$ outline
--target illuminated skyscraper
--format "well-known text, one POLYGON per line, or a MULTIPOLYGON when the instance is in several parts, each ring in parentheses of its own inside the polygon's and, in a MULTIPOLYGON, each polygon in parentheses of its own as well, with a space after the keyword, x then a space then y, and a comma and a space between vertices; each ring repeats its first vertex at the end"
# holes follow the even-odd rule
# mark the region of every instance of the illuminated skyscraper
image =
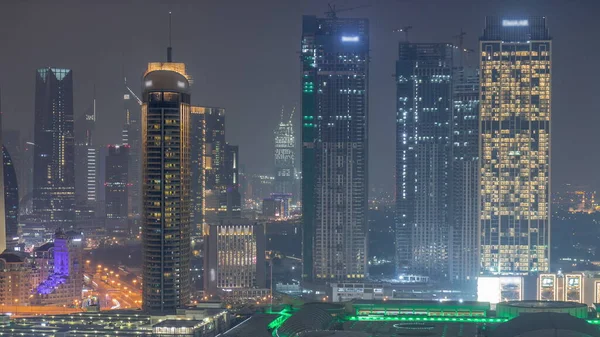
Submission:
POLYGON ((220 220, 237 218, 241 217, 241 198, 239 190, 238 167, 238 147, 225 143, 225 108, 191 106, 191 131, 192 143, 191 147, 192 177, 192 211, 193 226, 197 234, 201 233, 202 224, 218 224, 220 220))
POLYGON ((281 119, 281 120, 274 133, 275 147, 275 156, 274 160, 275 166, 275 193, 282 193, 291 194, 294 192, 295 174, 295 139, 292 120, 293 120, 293 110, 288 121, 283 121, 283 109, 281 119))
POLYGON ((19 207, 19 190, 16 170, 10 155, 6 147, 2 146, 3 164, 3 173, 4 181, 3 179, 4 193, 4 204, 6 235, 6 248, 11 249, 15 247, 17 243, 18 231, 19 207))
POLYGON ((485 29, 480 41, 480 108, 481 184, 480 189, 481 273, 514 273, 545 272, 549 270, 550 254, 550 152, 551 94, 551 39, 544 17, 503 18, 487 16, 485 29))
POLYGON ((367 19, 338 18, 332 15, 326 18, 318 18, 314 16, 304 16, 301 46, 302 78, 302 171, 303 177, 302 198, 304 230, 303 245, 303 279, 321 282, 336 280, 359 280, 366 277, 367 240, 367 222, 368 112, 369 24, 367 19))
POLYGON ((73 224, 75 214, 74 210, 75 192, 74 152, 73 94, 73 73, 70 69, 48 68, 41 68, 36 71, 36 88, 34 132, 34 188, 33 203, 34 211, 41 220, 49 227, 55 227, 70 228, 73 224))
POLYGON ((177 308, 187 305, 190 299, 191 218, 191 175, 190 150, 191 144, 190 129, 190 78, 185 71, 185 63, 171 63, 169 51, 168 63, 150 63, 142 81, 142 125, 143 211, 142 215, 143 279, 143 310, 153 313, 175 313, 177 308))
POLYGON ((93 205, 97 199, 97 165, 96 160, 97 154, 94 146, 93 137, 95 132, 96 112, 96 101, 94 96, 92 105, 87 112, 83 114, 77 124, 77 138, 75 150, 76 151, 75 166, 76 172, 75 183, 76 201, 86 203, 93 205))
POLYGON ((141 111, 140 106, 142 103, 139 97, 135 95, 131 89, 127 85, 125 80, 124 106, 125 114, 125 124, 122 133, 122 139, 123 145, 129 145, 129 161, 128 165, 129 169, 128 176, 130 186, 128 190, 129 196, 128 204, 129 210, 128 210, 130 219, 134 224, 138 225, 141 209, 141 142, 141 111))
MULTIPOLYGON (((8 225, 6 222, 6 211, 5 207, 0 207, 0 252, 4 252, 7 247, 7 243, 10 239, 8 232, 8 225)), ((4 154, 3 136, 3 119, 1 103, 1 96, 0 98, 0 145, 2 148, 4 154)), ((5 205, 5 195, 6 187, 4 186, 5 180, 1 178, 0 183, 0 192, 0 205, 5 205)), ((0 157, 1 162, 0 163, 0 177, 5 177, 4 170, 4 155, 0 157)))
POLYGON ((449 224, 448 219, 449 185, 450 123, 452 116, 452 76, 454 47, 445 43, 410 43, 404 42, 399 44, 399 56, 396 66, 397 94, 396 145, 396 256, 398 273, 410 272, 425 275, 437 279, 446 279, 448 275, 448 240, 449 224))
POLYGON ((453 74, 453 102, 454 106, 451 124, 451 150, 450 171, 451 177, 449 183, 450 206, 449 259, 449 273, 451 282, 466 284, 475 282, 479 272, 479 203, 478 198, 479 180, 479 73, 477 69, 463 66, 461 61, 459 66, 455 67, 453 74))
POLYGON ((241 195, 239 189, 239 171, 238 167, 239 159, 239 146, 226 143, 225 148, 224 173, 224 187, 221 191, 220 200, 219 219, 235 219, 241 217, 241 195))
POLYGON ((105 160, 105 202, 106 224, 107 229, 114 232, 125 233, 129 233, 128 218, 128 199, 129 180, 128 176, 129 170, 129 145, 118 146, 112 145, 108 147, 108 154, 105 160))

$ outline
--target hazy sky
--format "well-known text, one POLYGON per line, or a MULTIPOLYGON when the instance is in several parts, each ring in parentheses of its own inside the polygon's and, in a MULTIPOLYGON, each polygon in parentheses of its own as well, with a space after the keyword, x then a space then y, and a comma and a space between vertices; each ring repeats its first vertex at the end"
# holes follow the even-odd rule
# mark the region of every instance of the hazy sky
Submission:
MULTIPOLYGON (((166 60, 168 12, 173 11, 173 39, 174 61, 185 62, 193 78, 192 103, 200 105, 219 106, 227 109, 227 140, 240 146, 240 157, 248 172, 272 174, 273 130, 278 122, 282 104, 289 110, 300 103, 300 65, 299 56, 302 14, 322 15, 328 9, 326 0, 60 0, 0 0, 0 83, 6 129, 21 129, 24 136, 30 134, 33 124, 35 68, 46 66, 66 67, 74 70, 76 116, 82 114, 91 104, 93 88, 96 84, 98 118, 96 140, 99 145, 118 142, 124 118, 123 103, 123 67, 131 87, 139 92, 141 76, 148 62, 166 60)), ((395 154, 395 85, 393 76, 398 41, 404 37, 391 31, 408 24, 414 26, 409 39, 414 42, 452 42, 462 27, 467 33, 465 43, 468 48, 477 49, 485 15, 546 15, 553 40, 552 140, 552 178, 554 187, 567 182, 596 185, 600 158, 599 106, 600 76, 597 16, 600 11, 599 0, 338 0, 333 2, 340 8, 367 5, 371 6, 339 13, 339 17, 368 17, 371 25, 370 106, 370 184, 392 192, 395 154)), ((300 114, 296 114, 296 125, 300 124, 300 114)))

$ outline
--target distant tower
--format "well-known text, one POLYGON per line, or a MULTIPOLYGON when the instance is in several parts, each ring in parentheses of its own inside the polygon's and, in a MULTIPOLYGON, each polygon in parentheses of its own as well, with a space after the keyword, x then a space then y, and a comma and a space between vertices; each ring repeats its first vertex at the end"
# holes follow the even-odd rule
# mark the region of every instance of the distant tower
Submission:
POLYGON ((78 128, 82 128, 82 132, 78 133, 76 145, 76 154, 75 163, 76 175, 75 179, 76 199, 78 203, 87 203, 93 206, 97 199, 97 152, 94 146, 93 137, 95 132, 96 114, 96 105, 95 90, 91 108, 78 120, 78 128))
POLYGON ((122 141, 123 145, 129 145, 129 161, 128 165, 129 169, 128 176, 129 182, 128 197, 129 217, 133 224, 138 225, 141 212, 141 171, 142 173, 141 163, 141 99, 132 92, 128 85, 125 78, 124 89, 124 98, 125 124, 122 133, 122 141))
POLYGON ((16 170, 10 155, 5 146, 2 146, 3 164, 4 204, 6 235, 6 248, 12 251, 18 242, 18 235, 19 205, 19 189, 16 170))
POLYGON ((283 110, 282 108, 281 120, 274 133, 275 147, 274 160, 275 158, 275 185, 274 189, 276 193, 292 194, 294 190, 295 174, 295 139, 292 120, 294 112, 293 110, 288 121, 284 121, 283 110))
POLYGON ((36 88, 34 132, 34 186, 33 205, 35 214, 49 227, 69 228, 73 226, 75 214, 74 210, 75 192, 73 104, 73 73, 70 69, 50 68, 41 68, 36 71, 36 88))
POLYGON ((483 35, 480 39, 480 146, 481 152, 480 221, 481 273, 492 274, 524 274, 532 272, 547 272, 550 268, 551 204, 550 199, 551 115, 552 44, 545 17, 531 17, 514 18, 487 17, 483 35))
POLYGON ((216 107, 191 106, 191 149, 192 175, 193 223, 196 234, 200 234, 203 224, 218 224, 220 220, 237 218, 241 217, 241 200, 238 165, 239 147, 225 143, 225 109, 216 107))
POLYGON ((241 218, 241 195, 239 189, 239 171, 238 167, 239 163, 239 146, 226 143, 225 149, 224 174, 225 178, 224 185, 221 195, 220 202, 221 206, 219 210, 219 219, 236 219, 241 218))
POLYGON ((339 18, 334 17, 320 18, 304 15, 301 41, 302 129, 302 208, 304 228, 303 233, 303 279, 311 281, 328 282, 335 280, 363 280, 367 275, 367 230, 368 154, 368 92, 369 60, 369 23, 367 19, 339 18))
POLYGON ((143 210, 142 214, 143 286, 143 309, 150 313, 175 313, 177 308, 187 305, 190 299, 191 219, 191 184, 190 89, 190 78, 185 71, 185 63, 170 63, 170 49, 167 63, 150 63, 142 81, 142 126, 143 210))
MULTIPOLYGON (((0 193, 0 255, 7 247, 8 235, 6 219, 6 212, 5 207, 1 207, 1 205, 5 205, 5 193, 0 193)), ((4 149, 2 134, 3 136, 3 117, 1 101, 1 92, 0 95, 0 145, 4 149)), ((4 156, 0 156, 2 161, 0 167, 0 177, 4 177, 4 156)), ((0 179, 0 192, 5 191, 5 185, 4 179, 0 179)))
POLYGON ((108 154, 105 160, 105 181, 104 185, 105 191, 105 202, 106 224, 107 229, 115 233, 125 233, 129 234, 128 217, 128 199, 129 180, 128 176, 129 170, 129 145, 110 145, 108 148, 108 154))

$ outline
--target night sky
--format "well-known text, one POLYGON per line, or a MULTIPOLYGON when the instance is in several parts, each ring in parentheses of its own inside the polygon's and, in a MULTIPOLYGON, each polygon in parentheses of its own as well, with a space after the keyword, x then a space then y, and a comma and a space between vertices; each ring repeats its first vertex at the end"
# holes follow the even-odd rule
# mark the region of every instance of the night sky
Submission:
MULTIPOLYGON (((193 79, 192 104, 226 107, 227 141, 240 145, 241 162, 249 173, 273 174, 273 130, 278 123, 282 105, 288 110, 300 104, 300 67, 299 56, 302 14, 322 15, 327 9, 327 1, 309 0, 171 0, 0 0, 0 77, 5 129, 21 129, 24 135, 31 134, 33 125, 35 68, 47 66, 72 68, 74 73, 76 119, 91 106, 94 84, 96 88, 98 118, 95 142, 99 145, 119 142, 124 117, 123 104, 123 68, 131 87, 139 93, 141 76, 148 62, 165 61, 168 38, 168 12, 173 11, 173 52, 175 62, 185 62, 193 79)), ((339 0, 333 2, 340 8, 369 4, 369 7, 339 13, 339 17, 368 17, 371 25, 370 106, 370 185, 392 192, 395 154, 395 84, 393 78, 398 43, 404 36, 392 30, 408 25, 415 26, 409 37, 412 42, 454 42, 461 28, 466 32, 465 47, 477 50, 486 15, 546 15, 553 41, 552 140, 552 186, 558 188, 565 183, 598 185, 600 162, 600 109, 599 105, 600 77, 597 16, 600 11, 600 0, 339 0)), ((298 146, 300 117, 298 112, 295 119, 298 146)))

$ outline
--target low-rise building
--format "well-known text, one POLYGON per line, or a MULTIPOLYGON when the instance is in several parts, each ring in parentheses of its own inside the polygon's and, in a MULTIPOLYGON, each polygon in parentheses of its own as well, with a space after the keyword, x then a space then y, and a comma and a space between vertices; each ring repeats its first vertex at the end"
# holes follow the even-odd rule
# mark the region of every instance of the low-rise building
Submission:
POLYGON ((31 292, 31 262, 29 257, 25 253, 10 252, 0 253, 0 303, 3 311, 11 310, 9 306, 24 305, 28 305, 31 292))
POLYGON ((34 295, 31 302, 38 305, 70 305, 80 301, 82 296, 84 263, 83 258, 83 238, 81 234, 74 232, 64 232, 60 230, 56 232, 53 245, 48 244, 43 246, 44 248, 34 253, 38 264, 35 279, 40 281, 35 287, 34 295))
POLYGON ((244 219, 223 221, 219 224, 206 226, 204 244, 204 285, 205 295, 212 296, 234 291, 261 289, 266 288, 265 241, 265 230, 263 224, 244 219))

